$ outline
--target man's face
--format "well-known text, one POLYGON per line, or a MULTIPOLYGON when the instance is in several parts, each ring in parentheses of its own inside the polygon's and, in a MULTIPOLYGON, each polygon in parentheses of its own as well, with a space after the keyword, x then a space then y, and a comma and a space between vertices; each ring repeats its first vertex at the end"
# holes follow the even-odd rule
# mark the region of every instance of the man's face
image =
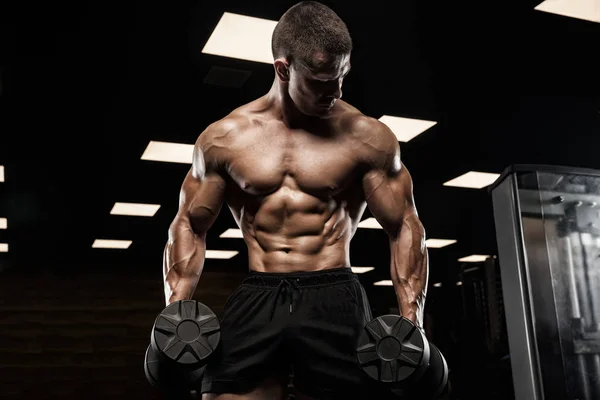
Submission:
POLYGON ((288 92, 297 108, 303 113, 310 116, 323 117, 328 115, 335 102, 342 96, 342 88, 343 80, 350 70, 350 54, 335 56, 329 56, 322 53, 316 53, 313 57, 312 67, 297 63, 293 64, 290 69, 288 92))

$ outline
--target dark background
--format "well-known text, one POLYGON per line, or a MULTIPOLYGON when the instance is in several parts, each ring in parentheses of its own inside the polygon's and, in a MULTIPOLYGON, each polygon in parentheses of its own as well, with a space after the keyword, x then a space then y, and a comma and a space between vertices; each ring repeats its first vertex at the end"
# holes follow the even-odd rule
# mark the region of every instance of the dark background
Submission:
MULTIPOLYGON (((163 306, 161 262, 168 226, 177 209, 179 188, 189 166, 139 160, 150 140, 192 143, 208 124, 226 115, 230 110, 267 92, 274 76, 270 65, 201 54, 202 48, 224 11, 276 20, 294 1, 150 2, 142 1, 12 2, 1 5, 0 104, 0 164, 6 167, 6 182, 0 184, 0 216, 8 218, 9 230, 0 230, 0 242, 9 242, 10 252, 0 254, 0 392, 11 398, 152 398, 158 396, 144 379, 142 362, 153 320, 163 306), (108 213, 116 201, 162 204, 154 218, 113 216, 108 213), (203 83, 211 69, 222 67, 245 71, 249 76, 241 87, 203 83), (92 250, 94 238, 131 239, 134 244, 127 250, 92 250)), ((407 1, 375 2, 324 1, 346 21, 355 42, 351 73, 344 85, 344 99, 374 118, 387 114, 438 121, 436 126, 402 146, 403 160, 413 175, 416 202, 429 238, 453 238, 459 242, 443 249, 430 249, 430 283, 442 282, 442 287, 429 287, 427 324, 433 340, 447 356, 454 385, 453 398, 509 399, 512 395, 506 338, 497 338, 490 347, 473 287, 485 281, 480 264, 469 279, 457 259, 472 254, 497 254, 491 200, 488 191, 445 187, 441 184, 471 170, 499 173, 513 163, 548 164, 600 169, 600 63, 598 56, 600 24, 534 11, 539 1, 477 2, 407 1)), ((217 237, 235 222, 225 207, 207 238, 209 249, 237 249, 241 254, 230 260, 207 260, 196 295, 218 313, 248 267, 243 241, 217 237)), ((371 286, 373 282, 390 277, 388 240, 382 230, 359 229, 352 242, 351 259, 354 266, 374 266, 376 270, 360 276, 376 314, 387 313, 396 304, 392 288, 371 286)), ((499 297, 486 304, 496 311, 495 321, 503 321, 499 297)))

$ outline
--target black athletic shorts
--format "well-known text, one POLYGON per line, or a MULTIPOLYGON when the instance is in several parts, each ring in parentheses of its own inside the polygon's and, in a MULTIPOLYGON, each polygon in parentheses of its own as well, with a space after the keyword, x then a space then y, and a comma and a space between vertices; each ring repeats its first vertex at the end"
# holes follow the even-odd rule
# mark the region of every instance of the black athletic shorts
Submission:
POLYGON ((368 377, 359 367, 356 356, 356 345, 360 334, 366 323, 372 319, 370 308, 364 289, 350 268, 339 268, 315 272, 265 273, 251 271, 249 275, 227 300, 221 320, 221 342, 215 358, 207 367, 201 389, 203 393, 245 393, 252 390, 268 377, 279 377, 286 382, 292 376, 295 390, 317 399, 384 399, 392 393, 368 377))

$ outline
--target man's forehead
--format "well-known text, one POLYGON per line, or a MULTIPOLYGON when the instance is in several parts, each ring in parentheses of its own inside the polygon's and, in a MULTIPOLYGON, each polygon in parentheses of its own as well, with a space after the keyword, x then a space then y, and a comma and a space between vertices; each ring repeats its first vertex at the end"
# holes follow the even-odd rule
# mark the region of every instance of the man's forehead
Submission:
POLYGON ((325 79, 327 78, 334 79, 344 74, 349 71, 351 67, 350 62, 350 54, 333 56, 327 55, 321 52, 317 52, 313 57, 311 64, 305 67, 312 75, 321 79, 325 79))

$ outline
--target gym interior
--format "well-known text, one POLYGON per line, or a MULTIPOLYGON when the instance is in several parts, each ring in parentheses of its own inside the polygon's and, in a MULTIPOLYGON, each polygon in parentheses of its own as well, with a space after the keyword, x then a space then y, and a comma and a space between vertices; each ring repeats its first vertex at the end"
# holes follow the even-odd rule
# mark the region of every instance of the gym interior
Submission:
MULTIPOLYGON (((344 83, 344 100, 389 126, 399 139, 403 162, 412 174, 416 206, 426 230, 429 270, 424 326, 426 336, 445 356, 448 384, 440 398, 459 400, 590 400, 600 398, 600 73, 600 7, 597 1, 532 0, 504 2, 371 1, 367 2, 323 1, 346 21, 354 42, 351 71, 344 83)), ((294 1, 249 2, 228 0, 217 2, 13 2, 3 5, 0 87, 0 397, 10 399, 164 399, 166 394, 149 383, 143 365, 155 319, 165 306, 162 263, 169 225, 177 211, 181 184, 190 167, 192 147, 201 130, 235 108, 267 92, 274 77, 268 42, 275 21, 294 1)), ((231 212, 224 206, 208 234, 205 265, 194 297, 221 317, 226 300, 248 273, 247 248, 231 212)), ((365 289, 374 315, 399 314, 390 276, 390 250, 387 236, 367 208, 352 240, 350 251, 352 268, 365 289)))

